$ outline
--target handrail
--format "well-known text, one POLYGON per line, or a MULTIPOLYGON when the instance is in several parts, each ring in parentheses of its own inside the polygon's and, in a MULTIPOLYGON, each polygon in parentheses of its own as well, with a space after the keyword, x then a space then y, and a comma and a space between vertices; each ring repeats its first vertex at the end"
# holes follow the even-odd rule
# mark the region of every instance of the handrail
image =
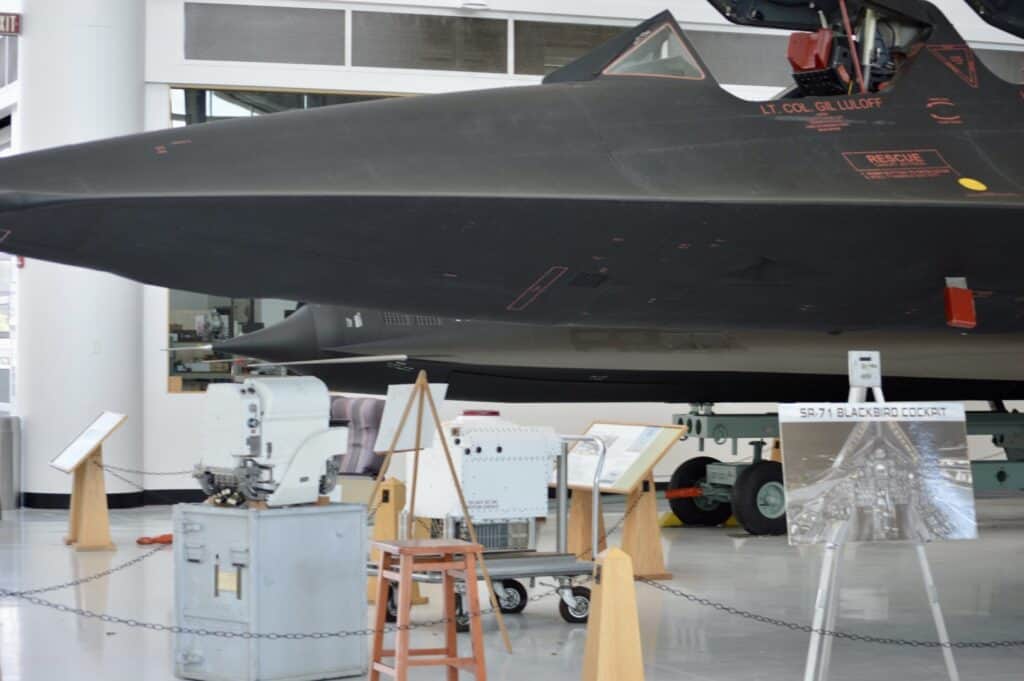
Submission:
MULTIPOLYGON (((598 534, 599 530, 600 498, 600 483, 607 450, 607 446, 602 438, 595 436, 585 436, 561 435, 563 442, 588 443, 595 445, 598 452, 598 459, 593 480, 591 529, 592 541, 592 560, 596 560, 599 550, 600 539, 598 534)), ((565 475, 562 475, 562 468, 559 469, 559 483, 560 490, 563 485, 567 485, 567 460, 568 452, 566 451, 565 475)), ((564 550, 563 546, 560 550, 564 550)))

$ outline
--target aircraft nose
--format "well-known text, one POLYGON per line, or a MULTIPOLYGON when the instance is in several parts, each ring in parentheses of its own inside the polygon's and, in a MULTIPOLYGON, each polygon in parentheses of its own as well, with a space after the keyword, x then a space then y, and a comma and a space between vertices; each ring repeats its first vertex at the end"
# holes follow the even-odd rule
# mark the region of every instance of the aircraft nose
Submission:
POLYGON ((305 305, 281 321, 268 325, 262 329, 227 340, 213 345, 214 350, 239 356, 251 357, 271 361, 298 361, 318 359, 320 355, 312 306, 305 305))

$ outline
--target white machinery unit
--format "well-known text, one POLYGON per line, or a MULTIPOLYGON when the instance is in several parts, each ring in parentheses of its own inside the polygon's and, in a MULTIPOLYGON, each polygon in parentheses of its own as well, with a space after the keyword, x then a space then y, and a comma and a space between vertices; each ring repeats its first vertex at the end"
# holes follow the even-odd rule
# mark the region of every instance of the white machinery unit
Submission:
POLYGON ((328 494, 337 483, 338 457, 347 451, 348 429, 343 427, 330 428, 330 398, 325 384, 315 377, 253 377, 239 383, 211 384, 205 394, 202 457, 193 474, 208 495, 220 494, 227 490, 249 501, 264 501, 271 507, 315 502, 318 496, 328 494))
MULTIPOLYGON (((347 504, 266 509, 223 508, 205 504, 181 504, 174 507, 175 621, 178 627, 250 634, 256 633, 301 634, 363 630, 367 626, 365 557, 367 550, 366 511, 363 505, 347 504)), ((206 681, 307 681, 365 674, 367 664, 367 644, 364 636, 280 639, 238 638, 180 633, 174 636, 174 666, 177 677, 206 681)))
MULTIPOLYGON (((471 411, 444 425, 442 435, 448 444, 455 470, 480 540, 488 551, 533 549, 535 542, 534 520, 548 514, 548 489, 553 462, 562 452, 562 439, 550 428, 521 426, 500 418, 497 412, 471 411)), ((464 538, 461 508, 440 441, 419 456, 415 515, 422 519, 433 519, 431 535, 464 538)), ((413 461, 410 456, 406 479, 411 482, 413 461)))

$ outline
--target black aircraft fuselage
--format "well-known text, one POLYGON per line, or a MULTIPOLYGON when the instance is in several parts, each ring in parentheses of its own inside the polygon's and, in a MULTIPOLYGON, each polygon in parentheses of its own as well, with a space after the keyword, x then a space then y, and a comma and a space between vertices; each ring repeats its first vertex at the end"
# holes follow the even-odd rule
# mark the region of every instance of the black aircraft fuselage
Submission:
MULTIPOLYGON (((668 13, 653 18, 534 86, 370 102, 149 133, 19 156, 0 162, 0 237, 9 252, 118 273, 148 283, 241 297, 274 297, 517 324, 723 332, 894 333, 942 345, 961 333, 946 327, 943 306, 945 277, 965 277, 977 295, 978 326, 960 345, 984 349, 985 335, 1024 333, 1024 220, 1024 89, 994 77, 937 9, 919 0, 848 1, 856 17, 868 7, 907 19, 915 40, 899 49, 897 72, 882 90, 839 95, 790 97, 770 102, 745 102, 720 89, 668 13)), ((934 363, 924 378, 951 377, 947 361, 934 363)), ((1013 390, 1024 396, 1024 385, 1008 371, 1013 390)), ((833 13, 835 1, 817 4, 833 13)))
POLYGON ((334 391, 383 394, 390 384, 410 382, 419 370, 426 370, 433 382, 447 383, 450 399, 499 402, 602 402, 653 401, 680 402, 836 400, 847 392, 846 349, 872 348, 883 352, 887 395, 896 400, 1012 400, 1024 378, 1024 346, 1014 334, 987 334, 971 338, 953 333, 943 344, 923 332, 818 334, 799 331, 725 332, 514 324, 312 304, 263 329, 212 345, 217 352, 285 364, 289 370, 320 377, 334 391), (337 358, 406 355, 407 360, 368 364, 333 363, 337 358), (936 366, 945 367, 936 379, 936 366))

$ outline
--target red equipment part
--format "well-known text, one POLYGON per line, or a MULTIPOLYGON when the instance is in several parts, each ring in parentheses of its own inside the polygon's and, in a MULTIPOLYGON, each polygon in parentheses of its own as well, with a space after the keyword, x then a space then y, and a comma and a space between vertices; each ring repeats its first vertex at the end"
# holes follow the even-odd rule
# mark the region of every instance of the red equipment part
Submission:
POLYGON ((787 57, 792 67, 795 72, 815 71, 827 68, 830 64, 832 52, 834 35, 832 31, 825 27, 813 33, 799 32, 794 33, 790 36, 787 57))
POLYGON ((699 487, 682 487, 665 491, 665 499, 694 498, 703 496, 703 490, 699 487))
POLYGON ((977 319, 973 292, 969 288, 947 286, 945 290, 945 308, 947 325, 954 328, 967 329, 974 329, 977 325, 977 319))
POLYGON ((154 544, 169 545, 173 543, 173 534, 161 534, 163 535, 151 536, 142 536, 137 539, 137 544, 142 545, 150 545, 154 544))

